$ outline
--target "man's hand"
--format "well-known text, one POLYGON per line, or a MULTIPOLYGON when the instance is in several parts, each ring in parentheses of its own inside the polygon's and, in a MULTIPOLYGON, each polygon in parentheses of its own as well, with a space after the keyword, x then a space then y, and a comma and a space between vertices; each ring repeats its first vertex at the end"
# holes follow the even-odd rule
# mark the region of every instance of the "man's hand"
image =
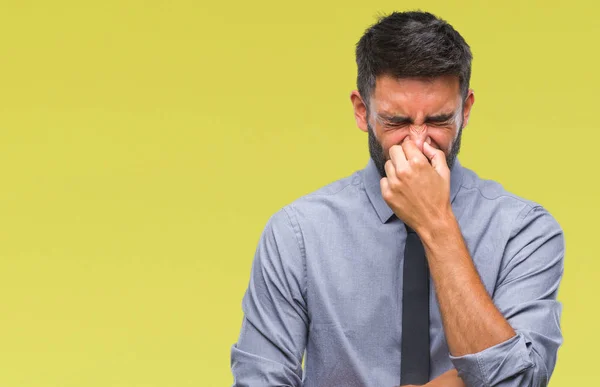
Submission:
POLYGON ((389 149, 390 159, 384 164, 387 177, 381 178, 380 185, 383 198, 398 217, 419 234, 423 230, 428 230, 449 217, 452 211, 450 204, 450 171, 447 165, 444 152, 426 143, 423 146, 424 154, 419 150, 415 143, 407 138, 401 145, 394 145, 389 149))
POLYGON ((426 384, 427 387, 466 387, 466 386, 462 379, 458 375, 457 369, 453 369, 443 374, 426 384))
MULTIPOLYGON (((424 385, 424 387, 466 387, 466 385, 463 381, 458 375, 457 369, 451 369, 424 385)), ((406 385, 402 387, 417 387, 419 386, 413 385, 406 385)))

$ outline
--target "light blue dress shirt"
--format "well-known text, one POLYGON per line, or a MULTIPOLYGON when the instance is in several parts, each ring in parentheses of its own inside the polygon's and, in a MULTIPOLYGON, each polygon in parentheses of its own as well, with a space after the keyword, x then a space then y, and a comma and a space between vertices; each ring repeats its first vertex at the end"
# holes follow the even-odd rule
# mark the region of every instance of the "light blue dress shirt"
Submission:
MULTIPOLYGON (((406 233, 405 226, 382 198, 378 171, 370 159, 366 168, 302 197, 281 209, 270 218, 260 238, 252 266, 250 281, 242 302, 244 317, 238 342, 231 347, 231 367, 236 387, 298 386, 390 387, 400 385, 401 360, 403 256, 406 233)), ((478 177, 475 172, 462 166, 457 160, 451 172, 451 204, 472 258, 487 291, 495 304, 517 333, 513 338, 477 353, 456 357, 450 354, 444 333, 441 316, 432 281, 430 292, 430 329, 431 379, 455 367, 468 386, 546 386, 553 370, 562 338, 560 327, 561 305, 556 298, 563 271, 565 248, 563 231, 554 218, 541 205, 508 192, 498 183, 478 177)))

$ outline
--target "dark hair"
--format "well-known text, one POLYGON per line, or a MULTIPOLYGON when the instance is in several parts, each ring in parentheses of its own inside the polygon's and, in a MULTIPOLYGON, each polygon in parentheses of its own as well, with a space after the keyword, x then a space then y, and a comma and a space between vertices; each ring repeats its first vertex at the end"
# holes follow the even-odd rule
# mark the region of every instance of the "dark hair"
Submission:
POLYGON ((459 79, 459 85, 463 100, 467 96, 470 80, 472 55, 469 46, 462 37, 450 24, 428 12, 416 11, 409 12, 395 12, 379 18, 378 22, 369 27, 356 45, 356 60, 358 69, 357 82, 358 91, 368 107, 370 97, 375 89, 376 77, 383 75, 389 75, 397 78, 420 77, 433 77, 445 75, 457 75, 459 79))

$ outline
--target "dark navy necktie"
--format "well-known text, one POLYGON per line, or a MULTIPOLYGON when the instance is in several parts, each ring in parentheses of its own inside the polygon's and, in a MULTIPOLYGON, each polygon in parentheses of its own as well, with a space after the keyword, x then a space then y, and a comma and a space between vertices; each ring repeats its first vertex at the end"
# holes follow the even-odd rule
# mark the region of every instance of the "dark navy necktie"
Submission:
POLYGON ((418 385, 426 384, 429 380, 430 356, 429 317, 429 270, 423 246, 417 233, 407 226, 407 237, 404 255, 403 282, 401 361, 401 385, 413 384, 418 385))

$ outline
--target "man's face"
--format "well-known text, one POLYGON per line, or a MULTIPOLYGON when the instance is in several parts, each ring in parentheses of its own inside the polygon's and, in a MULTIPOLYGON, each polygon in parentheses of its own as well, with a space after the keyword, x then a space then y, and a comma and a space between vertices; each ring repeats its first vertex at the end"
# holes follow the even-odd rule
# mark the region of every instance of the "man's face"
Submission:
POLYGON ((389 149, 394 145, 402 143, 407 137, 413 141, 423 153, 423 143, 427 142, 433 147, 444 151, 448 165, 451 169, 459 152, 462 129, 466 124, 474 98, 471 89, 464 103, 460 94, 458 77, 444 76, 431 79, 410 78, 406 79, 397 79, 387 76, 382 76, 377 79, 375 91, 371 97, 369 111, 364 107, 364 122, 359 122, 361 112, 353 93, 353 100, 357 122, 362 129, 368 132, 369 140, 369 152, 382 177, 386 176, 384 166, 389 157, 389 149))

